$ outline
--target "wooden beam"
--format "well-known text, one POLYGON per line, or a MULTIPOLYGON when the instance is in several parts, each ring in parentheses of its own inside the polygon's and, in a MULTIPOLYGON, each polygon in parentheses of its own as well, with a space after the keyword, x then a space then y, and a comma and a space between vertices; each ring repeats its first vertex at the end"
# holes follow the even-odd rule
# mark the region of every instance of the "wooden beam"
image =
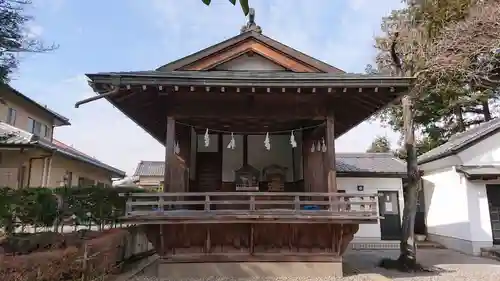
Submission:
POLYGON ((248 135, 243 135, 243 166, 248 165, 248 135))
POLYGON ((278 64, 287 69, 297 72, 322 72, 317 69, 300 61, 299 61, 271 48, 261 42, 251 39, 249 39, 237 45, 221 52, 216 52, 216 53, 191 63, 191 64, 184 66, 178 70, 210 70, 223 63, 229 61, 246 53, 251 52, 258 54, 278 64))
POLYGON ((318 120, 323 119, 326 114, 326 107, 311 103, 307 104, 302 104, 300 107, 296 105, 278 104, 260 104, 257 106, 251 106, 247 103, 240 102, 230 103, 220 103, 210 102, 212 103, 196 104, 184 104, 180 105, 173 104, 169 104, 167 109, 170 116, 174 116, 179 119, 188 118, 208 118, 212 117, 217 118, 274 118, 297 119, 309 119, 318 120), (294 108, 293 112, 291 112, 291 108, 294 108))
POLYGON ((335 138, 334 119, 333 114, 327 117, 326 122, 326 134, 327 158, 326 165, 328 181, 328 192, 337 192, 336 179, 336 174, 335 151, 335 138))
POLYGON ((175 147, 174 149, 175 143, 175 119, 168 115, 167 119, 165 147, 165 163, 164 180, 164 184, 163 188, 164 192, 171 192, 170 165, 175 152, 175 147))

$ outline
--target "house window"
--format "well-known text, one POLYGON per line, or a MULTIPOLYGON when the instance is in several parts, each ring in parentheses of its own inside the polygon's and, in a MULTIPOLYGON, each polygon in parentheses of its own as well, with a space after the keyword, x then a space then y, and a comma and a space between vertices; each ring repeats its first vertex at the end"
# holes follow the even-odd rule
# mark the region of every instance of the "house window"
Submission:
POLYGON ((50 131, 48 126, 44 124, 42 124, 41 127, 41 132, 40 136, 42 136, 48 138, 50 135, 50 131))
POLYGON ((81 187, 91 187, 96 183, 92 180, 84 177, 79 177, 78 180, 78 186, 81 187))
POLYGON ((35 135, 40 136, 42 131, 42 124, 39 122, 31 118, 28 118, 28 130, 29 132, 34 134, 35 135))
POLYGON ((72 180, 73 176, 72 172, 67 171, 65 176, 64 179, 64 186, 68 187, 72 187, 72 180))
POLYGON ((7 123, 14 126, 15 125, 17 112, 16 110, 12 108, 8 108, 7 119, 7 123))

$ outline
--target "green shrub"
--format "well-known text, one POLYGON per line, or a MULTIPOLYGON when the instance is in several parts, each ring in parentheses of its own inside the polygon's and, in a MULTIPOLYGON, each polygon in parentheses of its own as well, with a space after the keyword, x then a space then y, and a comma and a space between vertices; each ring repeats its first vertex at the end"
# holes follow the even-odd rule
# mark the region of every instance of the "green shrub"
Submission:
POLYGON ((126 197, 120 197, 118 193, 139 192, 143 190, 131 188, 108 188, 94 186, 96 187, 48 188, 26 188, 20 189, 0 188, 0 227, 3 227, 7 233, 12 233, 14 220, 16 218, 23 224, 37 227, 42 226, 46 227, 61 223, 61 221, 74 215, 76 216, 76 223, 81 224, 85 224, 102 225, 115 223, 119 217, 123 215, 125 210, 126 197))

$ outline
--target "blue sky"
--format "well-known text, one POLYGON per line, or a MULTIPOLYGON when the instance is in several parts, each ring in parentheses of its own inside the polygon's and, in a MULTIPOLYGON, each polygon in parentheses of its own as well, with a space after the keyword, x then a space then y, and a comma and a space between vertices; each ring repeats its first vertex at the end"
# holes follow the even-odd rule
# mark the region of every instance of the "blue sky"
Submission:
MULTIPOLYGON (((132 174, 139 160, 164 160, 164 149, 160 144, 104 100, 97 101, 75 109, 73 103, 94 94, 87 84, 84 74, 103 71, 149 70, 239 34, 239 29, 246 21, 239 7, 234 7, 226 0, 212 0, 212 5, 207 7, 199 0, 85 0, 35 0, 35 5, 27 11, 35 17, 28 27, 32 36, 38 36, 48 43, 56 42, 60 47, 56 51, 44 54, 27 54, 22 56, 20 68, 13 76, 12 85, 27 95, 70 118, 73 125, 56 129, 55 137, 105 162, 132 174)), ((256 21, 262 28, 264 34, 292 47, 349 72, 363 72, 366 64, 374 61, 373 36, 379 32, 380 18, 394 9, 401 7, 400 0, 313 0, 250 0, 251 6, 256 9, 256 21)), ((365 122, 338 139, 336 143, 338 151, 364 151, 376 135, 388 135, 396 145, 398 136, 376 122, 365 122)))

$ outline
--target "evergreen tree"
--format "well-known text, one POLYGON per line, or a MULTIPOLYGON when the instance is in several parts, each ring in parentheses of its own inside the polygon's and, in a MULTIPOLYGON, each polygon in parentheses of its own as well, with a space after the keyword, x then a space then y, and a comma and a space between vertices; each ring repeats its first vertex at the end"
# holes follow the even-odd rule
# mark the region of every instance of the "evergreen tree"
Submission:
POLYGON ((385 136, 377 136, 372 142, 370 146, 367 150, 366 152, 373 153, 386 153, 391 152, 391 147, 390 140, 385 136))
POLYGON ((56 48, 55 44, 51 46, 46 46, 40 41, 29 34, 27 25, 32 18, 25 14, 25 9, 27 6, 33 4, 28 0, 0 0, 0 83, 9 83, 9 75, 17 68, 19 63, 18 54, 26 52, 32 53, 35 52, 44 52, 52 50, 56 48))

